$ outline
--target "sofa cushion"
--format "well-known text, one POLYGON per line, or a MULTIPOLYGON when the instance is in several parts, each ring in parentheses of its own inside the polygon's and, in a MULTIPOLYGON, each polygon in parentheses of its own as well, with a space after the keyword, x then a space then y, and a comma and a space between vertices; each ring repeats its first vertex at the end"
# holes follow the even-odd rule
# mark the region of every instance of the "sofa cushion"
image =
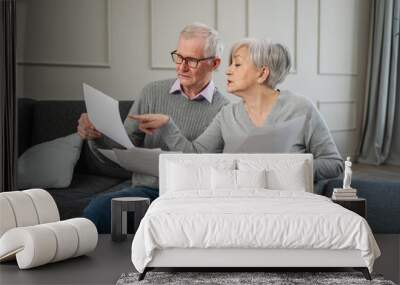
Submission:
POLYGON ((45 100, 41 101, 36 101, 34 107, 33 113, 32 136, 32 145, 34 145, 68 135, 76 132, 77 125, 80 114, 86 112, 83 101, 62 101, 45 100))
MULTIPOLYGON (((28 148, 34 145, 68 135, 76 132, 79 116, 86 111, 84 100, 35 100, 27 98, 20 98, 18 101, 18 117, 19 155, 28 148)), ((130 172, 125 172, 122 168, 108 161, 106 165, 93 156, 85 141, 84 141, 81 156, 75 168, 75 172, 103 175, 114 177, 115 176, 126 178, 130 176, 130 172)), ((122 119, 126 118, 133 101, 120 101, 119 106, 122 119)))
MULTIPOLYGON (((63 100, 59 101, 51 100, 44 100, 42 101, 36 101, 34 105, 33 115, 32 136, 32 144, 37 144, 70 134, 76 132, 79 117, 83 113, 87 111, 83 100, 63 100)), ((119 105, 120 108, 121 118, 125 118, 127 115, 131 105, 132 105, 132 101, 121 101, 119 105)))
POLYGON ((69 186, 73 176, 74 168, 81 152, 82 140, 77 133, 71 135, 35 145, 22 154, 18 160, 17 183, 19 189, 25 189, 34 187, 43 188, 64 188, 69 186))

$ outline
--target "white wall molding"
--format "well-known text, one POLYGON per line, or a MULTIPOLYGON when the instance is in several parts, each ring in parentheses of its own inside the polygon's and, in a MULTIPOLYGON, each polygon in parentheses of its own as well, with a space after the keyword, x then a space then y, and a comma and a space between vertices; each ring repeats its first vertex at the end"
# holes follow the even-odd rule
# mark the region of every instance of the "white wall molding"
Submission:
POLYGON ((318 0, 318 53, 317 57, 318 63, 318 75, 339 76, 359 76, 359 46, 360 16, 357 12, 362 8, 359 2, 365 0, 338 0, 334 1, 328 0, 318 0), (354 18, 347 15, 338 15, 338 10, 344 13, 354 14, 354 18))
POLYGON ((250 14, 249 10, 250 4, 249 2, 252 0, 246 0, 245 7, 245 20, 246 18, 245 25, 245 29, 246 37, 247 37, 251 36, 248 34, 250 33, 249 30, 249 20, 250 14))
POLYGON ((322 114, 329 127, 329 128, 332 133, 341 132, 352 132, 356 131, 357 120, 356 119, 356 100, 317 100, 317 108, 322 114), (338 113, 342 114, 338 117, 338 113), (341 112, 338 111, 341 110, 341 112))
MULTIPOLYGON (((198 5, 204 5, 207 1, 198 2, 194 0, 187 0, 183 1, 175 0, 171 0, 167 1, 163 0, 150 0, 150 14, 149 18, 150 32, 150 63, 151 69, 170 70, 174 70, 175 66, 172 62, 168 53, 170 50, 163 50, 171 45, 171 43, 167 43, 162 47, 162 51, 158 49, 158 44, 157 39, 163 38, 169 40, 175 44, 178 39, 179 33, 183 26, 192 22, 197 21, 203 22, 215 28, 218 26, 218 0, 208 0, 212 11, 212 17, 209 17, 208 13, 199 14, 194 17, 191 15, 181 15, 180 19, 175 19, 176 26, 167 31, 163 29, 164 25, 156 21, 164 22, 159 20, 159 14, 157 10, 157 4, 161 5, 168 2, 172 9, 180 12, 180 9, 176 10, 179 2, 189 5, 191 3, 193 6, 198 5), (157 32, 164 31, 163 35, 157 33, 157 32), (197 18, 207 19, 205 21, 197 18), (168 32, 168 36, 164 35, 168 32)), ((174 12, 168 13, 167 7, 163 7, 163 12, 169 19, 174 12)), ((200 9, 193 8, 193 11, 201 13, 200 9)))
MULTIPOLYGON (((106 57, 104 61, 92 62, 87 62, 80 60, 81 61, 57 60, 41 60, 29 59, 21 58, 17 60, 17 65, 38 66, 48 66, 71 67, 94 68, 111 68, 111 0, 104 0, 103 4, 105 5, 106 13, 106 30, 104 31, 106 38, 106 46, 104 47, 106 50, 106 57)), ((28 46, 24 48, 29 48, 28 46)))
MULTIPOLYGON (((297 72, 297 61, 298 39, 298 0, 250 0, 246 0, 246 37, 266 38, 264 37, 270 38, 275 42, 280 42, 285 44, 290 50, 291 55, 292 59, 292 67, 290 73, 295 75, 297 72), (272 37, 263 33, 257 32, 257 30, 255 35, 254 31, 255 27, 252 26, 251 19, 257 19, 251 15, 252 11, 252 4, 253 6, 255 1, 259 1, 258 5, 267 5, 270 1, 271 7, 277 4, 286 2, 286 6, 293 6, 293 15, 283 16, 279 12, 275 12, 280 16, 272 22, 277 23, 278 19, 282 19, 285 23, 289 20, 293 20, 293 24, 290 28, 292 33, 291 37, 293 42, 292 44, 286 44, 284 39, 283 41, 280 35, 282 31, 278 28, 272 29, 266 33, 273 33, 272 37), (276 29, 276 34, 274 34, 275 32, 276 29)), ((274 25, 271 23, 265 22, 266 25, 274 25)), ((288 26, 280 25, 283 27, 288 28, 288 26)), ((263 19, 258 18, 259 19, 264 21, 266 17, 263 19)), ((263 8, 258 10, 263 11, 263 8)), ((286 41, 290 41, 288 38, 286 41)))

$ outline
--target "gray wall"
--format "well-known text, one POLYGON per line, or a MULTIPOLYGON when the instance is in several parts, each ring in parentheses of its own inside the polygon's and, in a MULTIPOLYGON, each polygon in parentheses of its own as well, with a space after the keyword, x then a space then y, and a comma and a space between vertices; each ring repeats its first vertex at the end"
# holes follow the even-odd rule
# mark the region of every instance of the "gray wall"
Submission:
MULTIPOLYGON (((265 37, 285 43, 291 51, 294 61, 294 66, 288 78, 280 88, 291 90, 309 97, 316 103, 326 120, 343 155, 353 155, 357 144, 363 103, 368 35, 369 1, 363 0, 162 0, 18 0, 18 70, 18 96, 42 99, 82 99, 82 82, 88 83, 119 100, 138 98, 143 86, 150 81, 174 76, 174 67, 169 58, 169 52, 175 48, 178 33, 183 25, 195 21, 201 21, 218 28, 226 45, 223 65, 214 77, 219 89, 225 92, 225 73, 230 45, 242 37, 265 37)), ((238 100, 231 95, 232 100, 238 100)))

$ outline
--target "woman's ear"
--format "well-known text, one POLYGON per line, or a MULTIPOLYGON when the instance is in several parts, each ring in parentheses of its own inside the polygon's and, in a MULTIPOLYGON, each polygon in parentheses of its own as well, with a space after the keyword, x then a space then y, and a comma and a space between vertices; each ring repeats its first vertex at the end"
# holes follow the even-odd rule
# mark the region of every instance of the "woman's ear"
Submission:
POLYGON ((257 80, 258 83, 262 84, 268 79, 270 72, 268 67, 267 66, 263 66, 260 70, 259 76, 257 80))

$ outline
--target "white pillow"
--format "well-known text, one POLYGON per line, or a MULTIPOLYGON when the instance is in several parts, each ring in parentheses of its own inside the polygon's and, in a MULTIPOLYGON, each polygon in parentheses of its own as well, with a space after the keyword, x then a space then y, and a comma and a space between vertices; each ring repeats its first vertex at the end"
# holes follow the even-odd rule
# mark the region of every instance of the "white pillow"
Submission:
POLYGON ((194 161, 189 159, 179 159, 172 161, 166 161, 165 168, 167 169, 166 186, 167 191, 203 190, 212 191, 212 186, 211 184, 212 168, 229 170, 234 169, 236 165, 236 161, 232 159, 221 159, 210 163, 207 159, 194 161))
POLYGON ((211 167, 187 166, 182 164, 178 164, 170 162, 168 165, 168 170, 167 189, 170 191, 181 191, 199 189, 211 189, 211 176, 210 178, 211 167))
POLYGON ((281 170, 274 170, 274 169, 267 171, 268 189, 275 190, 301 191, 307 191, 307 184, 304 167, 298 167, 294 169, 293 168, 290 172, 286 172, 281 170))
POLYGON ((17 183, 19 189, 38 188, 64 188, 70 186, 73 176, 74 168, 80 156, 82 144, 82 140, 77 133, 75 133, 70 135, 36 145, 30 148, 26 151, 18 158, 17 171, 17 183))
POLYGON ((236 170, 236 175, 237 187, 240 188, 267 188, 267 179, 266 170, 264 169, 262 170, 236 170))
POLYGON ((252 160, 247 159, 238 160, 238 169, 250 171, 259 170, 266 170, 266 176, 267 186, 266 188, 274 190, 304 191, 305 191, 309 188, 308 173, 308 168, 306 162, 302 160, 294 160, 284 159, 268 160, 256 159, 252 160))
POLYGON ((266 175, 266 170, 229 170, 217 169, 213 168, 211 172, 212 182, 212 189, 215 190, 232 190, 230 191, 239 190, 242 188, 266 188, 267 184, 266 175))
POLYGON ((211 188, 214 190, 222 189, 229 190, 236 190, 236 184, 237 186, 236 179, 236 170, 230 170, 218 169, 212 168, 211 173, 211 177, 212 177, 211 181, 212 185, 211 188))

